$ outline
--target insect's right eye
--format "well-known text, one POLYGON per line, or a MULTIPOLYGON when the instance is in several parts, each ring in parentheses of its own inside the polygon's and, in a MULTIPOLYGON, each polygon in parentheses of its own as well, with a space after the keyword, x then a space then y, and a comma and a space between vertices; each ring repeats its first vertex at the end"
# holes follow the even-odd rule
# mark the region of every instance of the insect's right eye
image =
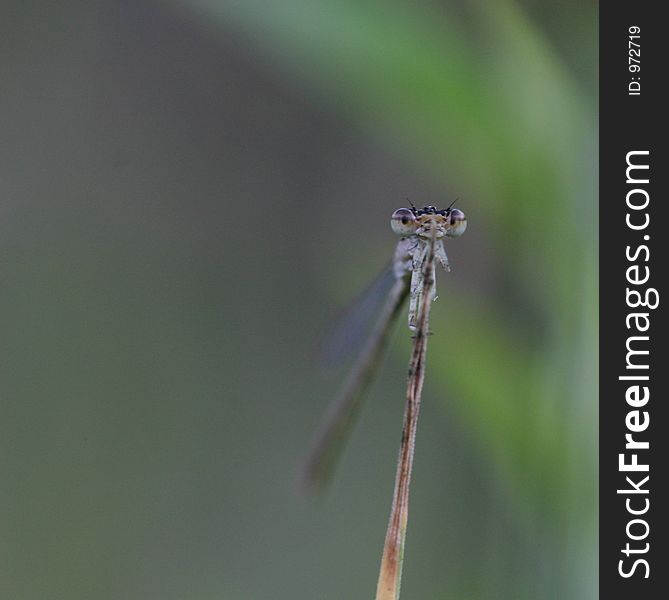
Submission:
POLYGON ((391 215, 391 227, 394 232, 399 235, 409 235, 414 233, 416 229, 416 221, 414 213, 409 208, 399 208, 391 215))

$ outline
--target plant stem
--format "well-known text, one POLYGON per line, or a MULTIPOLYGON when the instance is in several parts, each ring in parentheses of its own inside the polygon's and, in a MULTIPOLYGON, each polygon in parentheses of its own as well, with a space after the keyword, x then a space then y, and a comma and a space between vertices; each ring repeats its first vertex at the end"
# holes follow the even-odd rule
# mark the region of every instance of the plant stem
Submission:
POLYGON ((424 275, 420 311, 414 338, 412 354, 410 359, 404 419, 391 513, 385 540, 377 588, 376 600, 399 600, 402 566, 408 516, 409 491, 414 452, 417 423, 425 374, 425 366, 429 325, 429 312, 433 298, 432 293, 434 281, 434 233, 429 242, 429 249, 422 267, 424 275))

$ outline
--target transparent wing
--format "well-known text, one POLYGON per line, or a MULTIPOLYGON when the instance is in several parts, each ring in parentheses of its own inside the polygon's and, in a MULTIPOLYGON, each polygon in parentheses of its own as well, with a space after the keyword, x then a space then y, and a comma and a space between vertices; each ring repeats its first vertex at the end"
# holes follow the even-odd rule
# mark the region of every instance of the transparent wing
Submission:
POLYGON ((395 280, 387 295, 386 300, 379 312, 377 321, 366 342, 362 348, 343 386, 327 412, 323 425, 317 434, 313 448, 303 469, 301 481, 303 488, 310 491, 321 491, 327 486, 342 450, 358 415, 364 394, 371 382, 389 341, 391 329, 409 292, 409 282, 407 277, 395 280))
POLYGON ((368 336, 374 321, 380 313, 383 305, 395 282, 395 277, 392 266, 389 264, 346 308, 335 320, 333 324, 326 333, 320 353, 322 362, 326 365, 339 364, 359 350, 368 336))

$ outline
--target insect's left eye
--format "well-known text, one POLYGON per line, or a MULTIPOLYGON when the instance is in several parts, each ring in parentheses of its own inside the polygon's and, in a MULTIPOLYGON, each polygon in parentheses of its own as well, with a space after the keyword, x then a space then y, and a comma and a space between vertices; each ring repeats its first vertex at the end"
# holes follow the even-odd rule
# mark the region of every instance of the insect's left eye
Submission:
POLYGON ((414 233, 416 228, 416 220, 412 210, 405 208, 399 208, 391 215, 391 227, 394 232, 399 235, 408 235, 414 233))
POLYGON ((448 215, 448 227, 446 233, 447 237, 459 237, 465 230, 467 226, 467 221, 464 213, 460 209, 452 208, 448 215))

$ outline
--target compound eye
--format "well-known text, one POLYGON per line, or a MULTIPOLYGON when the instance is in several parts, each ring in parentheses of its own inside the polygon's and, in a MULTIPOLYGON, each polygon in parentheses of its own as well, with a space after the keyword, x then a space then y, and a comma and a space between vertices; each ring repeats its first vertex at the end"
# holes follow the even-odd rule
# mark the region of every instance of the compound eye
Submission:
POLYGON ((447 237, 459 237, 466 230, 467 222, 465 215, 462 211, 456 208, 450 210, 448 217, 448 224, 446 233, 447 237))
POLYGON ((416 232, 416 219, 414 214, 409 208, 399 208, 391 215, 391 227, 394 232, 399 235, 410 235, 416 232))

